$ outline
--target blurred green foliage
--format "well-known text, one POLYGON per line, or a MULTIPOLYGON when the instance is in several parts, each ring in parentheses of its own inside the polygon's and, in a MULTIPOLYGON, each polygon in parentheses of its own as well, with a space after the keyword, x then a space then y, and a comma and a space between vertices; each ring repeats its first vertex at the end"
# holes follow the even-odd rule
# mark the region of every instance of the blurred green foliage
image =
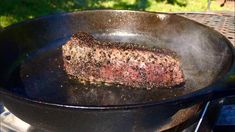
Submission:
MULTIPOLYGON (((0 0, 0 29, 14 23, 27 19, 50 14, 62 12, 67 12, 83 10, 92 9, 122 9, 135 10, 158 11, 168 11, 166 12, 173 11, 207 11, 207 0, 0 0)), ((234 10, 232 9, 228 9, 224 7, 220 7, 219 4, 212 0, 211 10, 234 10)))

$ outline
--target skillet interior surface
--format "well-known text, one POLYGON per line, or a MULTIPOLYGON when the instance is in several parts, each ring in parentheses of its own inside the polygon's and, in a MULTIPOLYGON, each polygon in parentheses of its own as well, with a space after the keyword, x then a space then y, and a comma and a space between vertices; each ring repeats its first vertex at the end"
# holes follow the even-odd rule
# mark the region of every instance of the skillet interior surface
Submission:
POLYGON ((24 22, 5 29, 0 34, 0 61, 4 64, 0 65, 1 85, 15 94, 32 99, 61 104, 84 105, 97 105, 101 106, 135 104, 168 99, 187 94, 206 87, 220 78, 229 70, 232 62, 232 51, 228 41, 219 33, 207 27, 182 17, 175 15, 127 11, 88 11, 55 15, 54 16, 44 17, 24 22), (85 85, 81 84, 75 80, 70 79, 63 70, 63 66, 61 46, 70 38, 72 34, 81 31, 90 33, 99 40, 104 41, 110 41, 129 42, 143 45, 150 48, 155 47, 166 48, 175 51, 181 60, 183 70, 186 80, 185 86, 169 89, 162 88, 149 90, 144 89, 137 89, 121 86, 105 86, 85 85))

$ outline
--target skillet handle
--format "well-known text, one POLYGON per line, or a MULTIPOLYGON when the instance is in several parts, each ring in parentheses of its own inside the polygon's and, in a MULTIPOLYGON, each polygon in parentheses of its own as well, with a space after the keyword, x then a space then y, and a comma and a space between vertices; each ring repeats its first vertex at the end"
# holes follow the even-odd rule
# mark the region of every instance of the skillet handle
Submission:
POLYGON ((180 105, 185 107, 193 105, 197 103, 207 102, 213 100, 226 97, 229 96, 235 96, 235 68, 232 68, 234 69, 230 71, 225 78, 217 82, 212 85, 202 89, 197 92, 194 93, 196 94, 187 95, 180 99, 172 102, 175 104, 180 105))
POLYGON ((214 92, 212 93, 215 95, 213 95, 215 99, 224 97, 229 96, 235 96, 235 71, 231 71, 233 72, 229 73, 227 77, 222 81, 220 85, 222 86, 215 88, 214 92))

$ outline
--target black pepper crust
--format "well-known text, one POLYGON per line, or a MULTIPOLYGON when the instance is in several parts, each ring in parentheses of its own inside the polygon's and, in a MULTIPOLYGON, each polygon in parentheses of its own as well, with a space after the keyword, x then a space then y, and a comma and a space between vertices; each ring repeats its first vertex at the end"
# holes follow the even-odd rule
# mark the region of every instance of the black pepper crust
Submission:
POLYGON ((145 87, 148 89, 155 87, 173 87, 184 83, 184 77, 182 69, 181 71, 179 60, 175 52, 167 49, 153 48, 150 49, 140 45, 131 43, 109 42, 102 42, 97 40, 91 35, 87 33, 83 32, 79 32, 74 34, 71 38, 66 44, 62 46, 63 56, 65 71, 70 75, 80 80, 97 84, 101 83, 112 84, 118 84, 136 87, 145 87))
POLYGON ((151 48, 145 47, 145 46, 132 43, 116 42, 105 42, 97 41, 91 34, 84 32, 79 32, 72 35, 71 39, 74 40, 74 43, 78 43, 76 42, 79 41, 83 43, 85 43, 89 46, 94 47, 94 51, 96 47, 97 48, 102 48, 104 49, 109 48, 113 48, 127 50, 133 50, 146 51, 150 51, 161 54, 169 55, 175 58, 175 59, 179 59, 179 56, 173 51, 168 49, 162 48, 157 48, 155 47, 151 48))

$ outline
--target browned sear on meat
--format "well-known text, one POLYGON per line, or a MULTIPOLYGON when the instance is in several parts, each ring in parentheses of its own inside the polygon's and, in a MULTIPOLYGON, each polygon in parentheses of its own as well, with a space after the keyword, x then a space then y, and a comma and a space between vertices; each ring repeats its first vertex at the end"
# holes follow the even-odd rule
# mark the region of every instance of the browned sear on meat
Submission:
POLYGON ((149 89, 155 87, 173 87, 184 83, 184 77, 183 72, 180 66, 180 62, 178 58, 174 52, 167 49, 158 49, 160 48, 149 49, 141 47, 136 44, 129 43, 107 42, 102 42, 97 40, 91 35, 87 33, 83 32, 78 32, 72 36, 70 40, 68 41, 62 46, 63 58, 66 73, 79 80, 97 84, 101 83, 112 84, 119 84, 127 86, 138 87, 136 88, 144 87, 149 89))

